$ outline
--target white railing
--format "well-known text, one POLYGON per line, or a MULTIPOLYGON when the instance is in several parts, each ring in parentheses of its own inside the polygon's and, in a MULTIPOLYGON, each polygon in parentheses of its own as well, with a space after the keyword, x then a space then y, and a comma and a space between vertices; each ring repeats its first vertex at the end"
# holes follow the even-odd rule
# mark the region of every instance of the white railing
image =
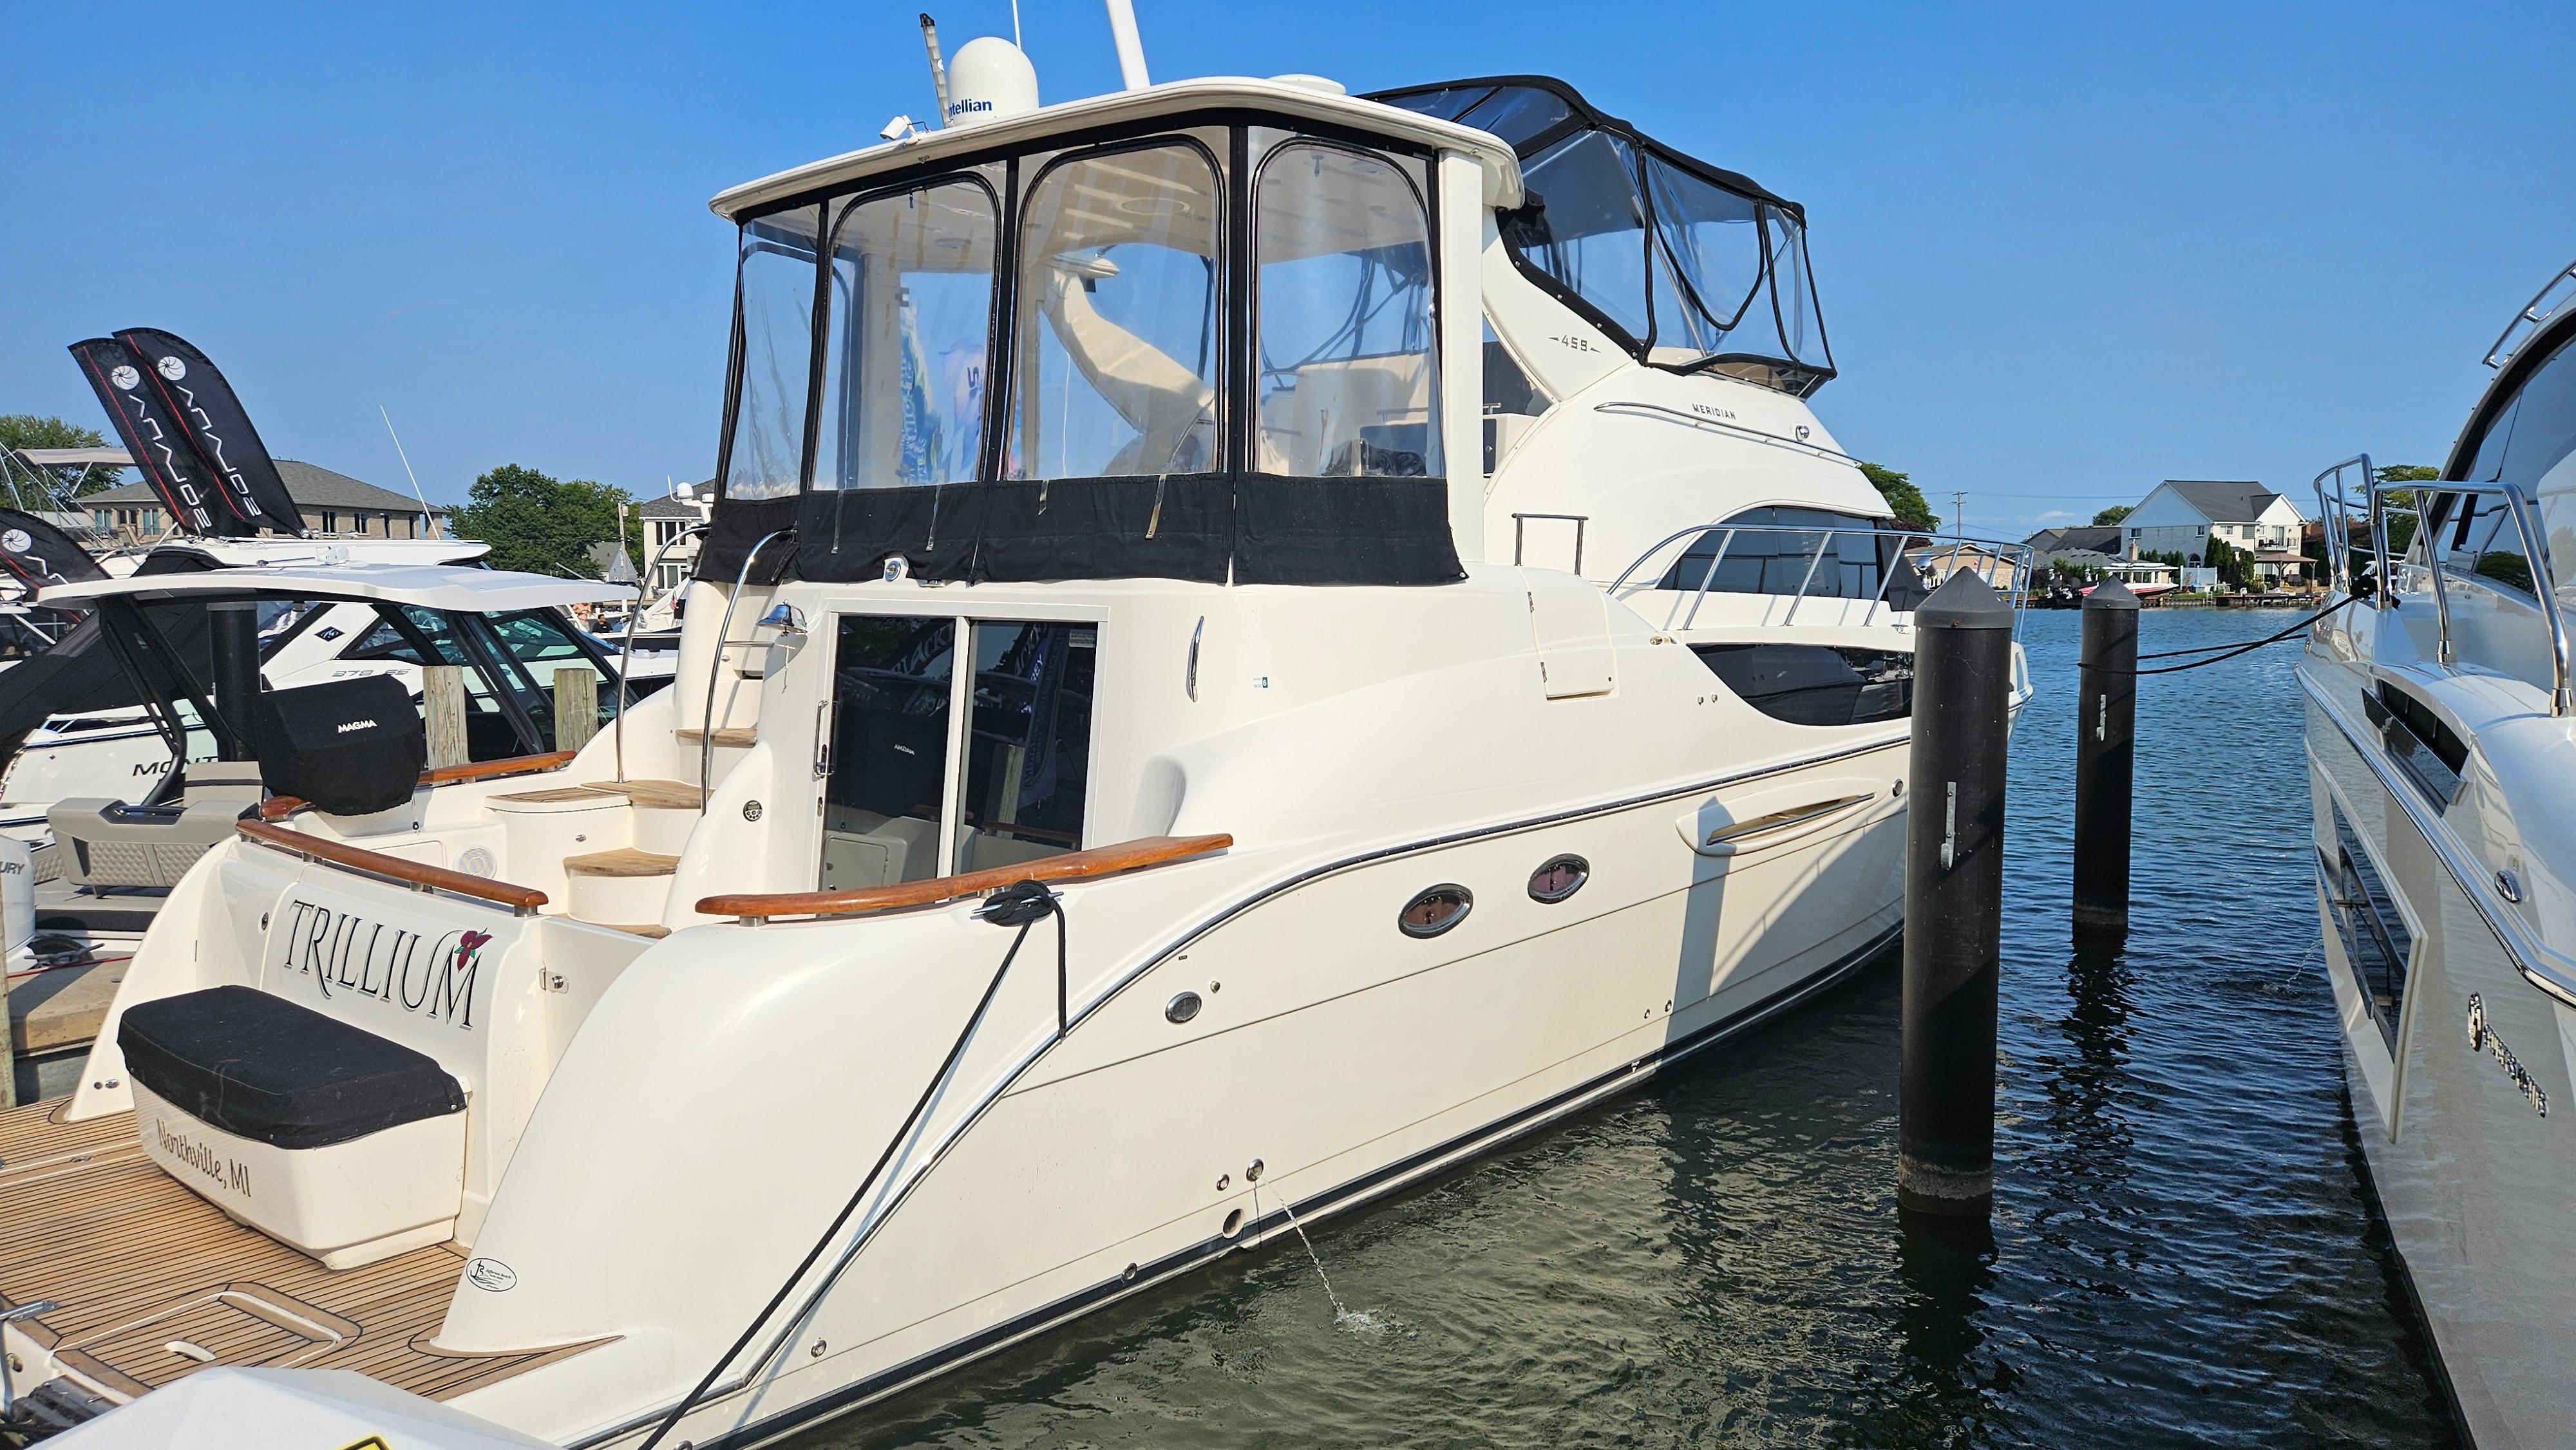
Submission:
POLYGON ((2431 595, 2436 616, 2435 661, 2445 669, 2457 665, 2451 590, 2462 583, 2529 601, 2547 635, 2553 716, 2576 714, 2576 686, 2572 686, 2568 628, 2556 592, 2543 529, 2532 500, 2512 482, 2471 483, 2453 480, 2380 482, 2366 453, 2329 467, 2315 479, 2333 583, 2348 593, 2368 593, 2376 610, 2401 609, 2400 596, 2419 584, 2431 595), (2488 556, 2506 554, 2502 548, 2482 550, 2470 568, 2461 569, 2434 535, 2457 518, 2458 535, 2452 549, 2465 548, 2477 498, 2495 498, 2512 529, 2513 554, 2523 570, 2520 583, 2482 567, 2488 556), (2350 534, 2356 508, 2367 518, 2368 561, 2360 565, 2350 534), (2394 516, 2409 516, 2415 523, 2405 550, 2390 547, 2390 522, 2394 516), (2360 498, 2346 479, 2357 474, 2360 498))
MULTIPOLYGON (((1931 588, 1926 572, 1937 571, 1944 577, 1966 568, 2010 601, 2014 609, 2016 637, 2036 575, 2034 546, 1959 534, 1869 527, 1731 523, 1721 521, 1678 530, 1647 549, 1615 579, 1606 591, 1616 598, 1642 572, 1655 565, 1651 578, 1659 582, 1672 565, 1656 565, 1659 558, 1681 543, 1674 564, 1689 556, 1692 544, 1713 534, 1719 538, 1677 629, 1691 629, 1709 593, 1744 594, 1748 591, 1715 588, 1721 568, 1741 536, 1784 535, 1813 538, 1798 589, 1787 596, 1792 601, 1782 625, 1794 623, 1829 551, 1840 565, 1850 557, 1834 544, 1844 538, 1867 541, 1868 549, 1859 555, 1879 572, 1879 581, 1861 623, 1871 623, 1887 600, 1889 585, 1903 573, 1911 573, 1919 588, 1931 588)), ((1638 585, 1636 593, 1658 590, 1660 582, 1638 585)), ((1792 557, 1773 550, 1758 556, 1765 559, 1792 557)), ((1839 592, 1818 599, 1845 599, 1839 592)))

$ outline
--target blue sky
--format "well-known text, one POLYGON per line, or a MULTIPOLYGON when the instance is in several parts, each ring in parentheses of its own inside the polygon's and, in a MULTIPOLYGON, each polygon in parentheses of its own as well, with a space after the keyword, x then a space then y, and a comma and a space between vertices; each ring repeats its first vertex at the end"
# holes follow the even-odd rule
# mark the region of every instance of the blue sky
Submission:
MULTIPOLYGON (((1249 8, 1136 0, 1156 75, 1319 71, 1360 89, 1462 75, 1549 70, 1664 139, 1806 203, 1823 307, 1842 373, 1815 406, 1853 451, 1911 471, 1942 511, 1964 489, 1971 529, 2014 533, 2138 496, 2162 476, 2256 478, 2303 499, 2314 471, 2361 448, 2385 460, 2438 461, 2486 375, 2477 359, 2514 308, 2576 249, 2575 5, 2038 6, 1391 4, 1335 0, 1249 8)), ((460 499, 475 472, 510 461, 650 492, 711 469, 725 344, 731 235, 704 204, 722 186, 867 142, 892 113, 933 111, 911 5, 779 4, 556 10, 533 6, 19 6, 0 111, 10 217, 0 229, 0 408, 101 421, 63 346, 126 325, 166 326, 225 365, 275 452, 402 487, 377 407, 389 407, 432 499, 460 499)), ((1023 0, 1026 41, 1050 101, 1113 88, 1116 60, 1097 0, 1023 0)), ((1011 26, 1002 0, 932 0, 948 46, 1011 26)))

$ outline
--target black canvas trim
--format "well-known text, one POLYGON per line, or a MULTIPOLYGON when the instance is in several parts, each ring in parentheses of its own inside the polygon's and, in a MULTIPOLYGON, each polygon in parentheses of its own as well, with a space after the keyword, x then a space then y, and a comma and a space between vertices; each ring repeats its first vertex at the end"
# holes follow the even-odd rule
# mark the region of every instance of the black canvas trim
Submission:
POLYGON ((1035 581, 1152 577, 1224 583, 1233 542, 1234 482, 1220 474, 1179 477, 1014 481, 984 485, 984 517, 975 570, 978 580, 1035 581))
POLYGON ((1464 578, 1448 516, 1448 484, 1444 478, 1333 477, 1297 479, 1258 474, 1242 480, 1237 488, 1235 582, 1278 584, 1405 585, 1448 583, 1464 578))
MULTIPOLYGON (((792 494, 755 500, 719 497, 713 507, 710 527, 702 538, 694 577, 729 584, 740 578, 748 553, 766 535, 796 525, 802 495, 792 494)), ((796 551, 782 540, 762 551, 750 576, 750 583, 774 584, 784 577, 796 551)))
POLYGON ((936 580, 970 579, 986 501, 983 484, 957 483, 934 486, 811 491, 803 495, 796 511, 794 551, 797 577, 811 581, 844 583, 879 578, 889 556, 902 555, 914 577, 936 580))

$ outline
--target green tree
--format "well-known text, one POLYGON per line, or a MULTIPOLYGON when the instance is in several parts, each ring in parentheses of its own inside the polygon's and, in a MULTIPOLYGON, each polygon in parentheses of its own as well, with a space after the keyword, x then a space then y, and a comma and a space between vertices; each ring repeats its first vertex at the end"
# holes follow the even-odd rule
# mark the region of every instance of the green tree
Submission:
POLYGON ((1900 525, 1929 531, 1938 529, 1940 521, 1917 486, 1912 484, 1907 473, 1889 469, 1875 463, 1863 462, 1858 467, 1886 501, 1895 519, 1900 525))
MULTIPOLYGON (((491 542, 490 563, 494 568, 598 578, 600 565, 588 554, 592 544, 619 539, 619 511, 629 505, 628 494, 612 486, 588 480, 559 480, 536 470, 511 463, 482 474, 471 487, 469 503, 450 518, 457 537, 491 542)), ((628 528, 628 554, 639 563, 640 529, 628 528)))
POLYGON ((2384 465, 2374 468, 2375 481, 2382 483, 2435 481, 2441 476, 2438 468, 2426 465, 2384 465))
MULTIPOLYGON (((28 414, 0 415, 0 450, 104 447, 105 439, 97 430, 79 427, 57 417, 28 414)), ((52 470, 63 493, 74 496, 102 491, 117 485, 122 480, 122 470, 114 468, 67 466, 52 470)), ((14 477, 13 485, 25 481, 14 477)))
POLYGON ((2107 526, 2117 524, 2134 512, 2134 506, 2120 505, 2106 508, 2098 511, 2091 521, 2094 526, 2107 526))

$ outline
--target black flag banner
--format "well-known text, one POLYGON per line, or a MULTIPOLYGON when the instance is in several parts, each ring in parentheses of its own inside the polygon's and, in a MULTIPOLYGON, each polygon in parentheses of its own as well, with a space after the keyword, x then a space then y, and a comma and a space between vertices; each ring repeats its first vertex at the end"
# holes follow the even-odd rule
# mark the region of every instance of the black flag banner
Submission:
POLYGON ((132 328, 119 331, 115 336, 148 364, 144 376, 179 423, 202 462, 252 520, 283 533, 302 533, 305 526, 276 466, 228 381, 202 352, 179 337, 156 329, 132 328))
POLYGON ((212 481, 177 422, 154 389, 145 384, 146 362, 128 346, 112 338, 95 338, 72 344, 69 348, 115 424, 118 435, 180 529, 192 535, 232 536, 256 533, 258 522, 235 507, 226 489, 212 481))
POLYGON ((17 579, 31 591, 45 586, 107 578, 96 562, 74 541, 46 521, 17 510, 0 508, 0 572, 17 579))

